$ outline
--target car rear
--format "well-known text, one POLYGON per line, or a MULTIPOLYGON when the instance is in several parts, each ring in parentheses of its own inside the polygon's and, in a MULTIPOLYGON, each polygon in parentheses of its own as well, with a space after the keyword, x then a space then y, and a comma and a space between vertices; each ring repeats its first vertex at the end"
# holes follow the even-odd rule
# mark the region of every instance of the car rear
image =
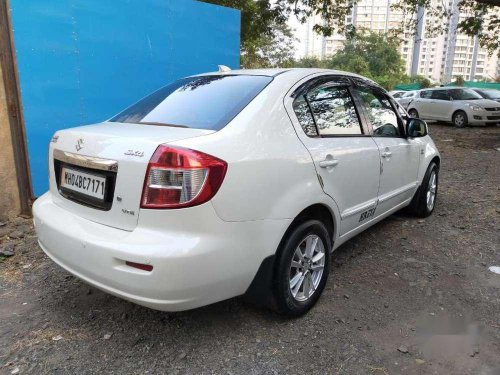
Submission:
POLYGON ((53 138, 49 148, 50 191, 36 200, 33 209, 35 226, 42 249, 58 264, 83 280, 109 293, 152 308, 172 311, 193 308, 244 293, 261 263, 263 250, 274 249, 290 220, 252 220, 241 222, 221 219, 211 201, 221 188, 232 161, 217 156, 217 147, 221 142, 217 133, 247 109, 255 97, 264 92, 273 79, 268 76, 209 75, 180 80, 150 95, 105 123, 59 131, 53 138), (211 149, 210 154, 199 149, 200 143, 211 149))

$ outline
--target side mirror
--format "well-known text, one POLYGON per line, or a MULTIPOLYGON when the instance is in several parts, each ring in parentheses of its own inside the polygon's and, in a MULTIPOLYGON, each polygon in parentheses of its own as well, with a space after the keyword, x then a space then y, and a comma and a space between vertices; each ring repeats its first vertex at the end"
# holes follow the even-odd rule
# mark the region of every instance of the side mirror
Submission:
POLYGON ((428 127, 426 122, 418 118, 411 118, 407 121, 406 130, 407 137, 413 138, 422 137, 426 136, 428 133, 428 127))

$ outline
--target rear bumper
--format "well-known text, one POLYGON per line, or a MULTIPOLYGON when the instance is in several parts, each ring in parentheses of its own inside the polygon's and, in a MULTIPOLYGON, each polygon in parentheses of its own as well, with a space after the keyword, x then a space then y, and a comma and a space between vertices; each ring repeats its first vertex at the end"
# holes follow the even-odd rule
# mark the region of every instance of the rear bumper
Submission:
POLYGON ((245 293, 264 258, 274 253, 282 236, 292 220, 265 220, 246 222, 224 222, 216 214, 210 203, 184 210, 141 210, 138 227, 132 231, 126 231, 102 225, 80 217, 55 204, 50 193, 46 193, 36 201, 33 207, 34 222, 40 245, 46 254, 62 267, 84 281, 104 291, 135 303, 159 310, 170 311, 187 310, 219 301, 245 293), (126 261, 152 265, 154 269, 150 272, 126 266, 126 261))

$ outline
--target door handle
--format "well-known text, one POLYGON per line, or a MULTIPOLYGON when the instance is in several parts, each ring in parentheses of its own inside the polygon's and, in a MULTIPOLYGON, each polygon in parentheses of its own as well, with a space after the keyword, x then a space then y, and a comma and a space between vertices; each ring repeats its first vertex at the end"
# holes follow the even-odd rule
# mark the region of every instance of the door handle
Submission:
POLYGON ((383 152, 381 156, 383 157, 381 158, 388 158, 392 156, 392 152, 388 151, 384 151, 386 152, 383 152))
POLYGON ((326 159, 324 160, 319 162, 319 166, 322 168, 333 167, 339 164, 339 160, 335 159, 326 159))

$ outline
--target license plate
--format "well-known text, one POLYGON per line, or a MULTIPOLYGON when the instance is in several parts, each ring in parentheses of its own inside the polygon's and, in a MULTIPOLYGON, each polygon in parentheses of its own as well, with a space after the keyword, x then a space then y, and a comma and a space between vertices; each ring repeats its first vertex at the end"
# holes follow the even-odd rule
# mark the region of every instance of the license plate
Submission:
POLYGON ((80 193, 81 194, 101 200, 104 200, 104 196, 106 191, 106 178, 101 176, 96 175, 65 167, 63 167, 61 171, 61 179, 60 186, 68 190, 80 193))

